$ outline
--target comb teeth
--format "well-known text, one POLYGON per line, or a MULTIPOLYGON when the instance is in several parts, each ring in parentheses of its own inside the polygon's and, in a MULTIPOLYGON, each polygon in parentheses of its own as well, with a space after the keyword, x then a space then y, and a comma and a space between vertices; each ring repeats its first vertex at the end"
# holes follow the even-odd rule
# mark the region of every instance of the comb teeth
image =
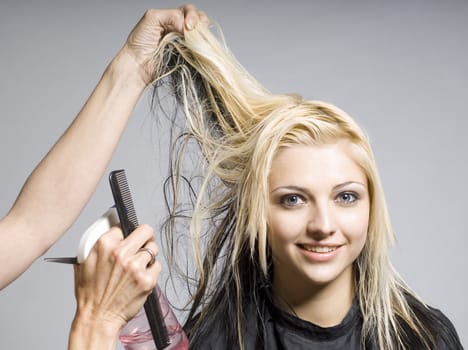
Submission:
POLYGON ((138 227, 138 221, 135 210, 131 194, 129 189, 128 182, 126 177, 125 170, 117 170, 111 172, 109 178, 113 195, 114 197, 116 207, 124 234, 124 236, 128 236, 132 231, 138 227))
POLYGON ((116 177, 118 182, 122 197, 126 210, 128 218, 135 226, 138 226, 138 221, 135 210, 130 190, 129 189, 127 178, 124 170, 120 171, 116 177))

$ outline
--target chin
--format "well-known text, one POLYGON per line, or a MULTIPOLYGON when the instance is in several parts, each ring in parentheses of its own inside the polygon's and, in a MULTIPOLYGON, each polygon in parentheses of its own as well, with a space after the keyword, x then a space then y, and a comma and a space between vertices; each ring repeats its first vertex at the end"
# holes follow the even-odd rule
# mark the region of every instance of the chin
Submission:
POLYGON ((330 284, 337 283, 349 283, 352 278, 352 268, 347 268, 343 270, 338 270, 334 268, 323 267, 318 269, 316 268, 312 269, 315 271, 305 271, 307 278, 312 284, 320 287, 324 287, 330 284))

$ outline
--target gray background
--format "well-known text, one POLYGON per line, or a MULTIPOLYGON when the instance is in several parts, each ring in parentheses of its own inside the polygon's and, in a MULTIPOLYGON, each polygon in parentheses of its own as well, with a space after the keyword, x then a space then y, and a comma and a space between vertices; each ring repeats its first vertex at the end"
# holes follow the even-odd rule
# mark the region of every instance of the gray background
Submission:
MULTIPOLYGON (((392 254, 395 265, 405 279, 428 303, 443 310, 456 326, 464 344, 468 344, 467 297, 467 229, 468 169, 466 159, 467 141, 468 51, 468 1, 231 1, 201 0, 196 4, 221 25, 228 44, 241 63, 261 82, 274 92, 298 92, 308 97, 332 102, 350 113, 369 133, 381 172, 398 242, 392 254)), ((2 1, 0 5, 0 133, 1 187, 0 216, 7 212, 28 174, 60 135, 79 110, 105 68, 145 9, 152 7, 173 7, 180 4, 170 1, 58 1, 2 1)), ((0 349, 58 349, 66 347, 69 327, 74 312, 73 279, 71 266, 49 264, 39 260, 15 282, 0 293, 0 349)), ((126 168, 140 220, 158 227, 164 213, 162 209, 161 182, 166 167, 160 157, 167 149, 156 140, 156 133, 149 107, 149 98, 144 97, 139 104, 108 169, 126 168)), ((95 195, 73 227, 46 255, 57 256, 74 254, 81 234, 112 202, 106 181, 102 181, 95 195)))

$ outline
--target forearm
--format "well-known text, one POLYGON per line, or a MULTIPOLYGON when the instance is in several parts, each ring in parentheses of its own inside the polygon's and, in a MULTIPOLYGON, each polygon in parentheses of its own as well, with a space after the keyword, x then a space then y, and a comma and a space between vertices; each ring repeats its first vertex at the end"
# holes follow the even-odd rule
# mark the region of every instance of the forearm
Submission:
POLYGON ((133 62, 118 57, 106 70, 97 86, 77 117, 51 150, 34 171, 27 181, 10 213, 25 218, 29 225, 49 236, 49 242, 57 240, 59 234, 69 228, 93 192, 107 165, 122 133, 144 87, 142 83, 137 82, 130 66, 133 62))
POLYGON ((75 316, 70 332, 68 348, 70 350, 106 350, 115 349, 118 335, 119 329, 101 322, 93 321, 87 321, 75 316))
POLYGON ((3 271, 0 275, 0 289, 12 281, 28 267, 36 258, 44 253, 73 223, 94 191, 106 168, 119 139, 136 104, 145 87, 144 83, 136 72, 136 63, 127 55, 121 52, 108 67, 88 100, 73 122, 28 178, 15 203, 8 214, 0 223, 0 266, 8 266, 8 271, 3 271))

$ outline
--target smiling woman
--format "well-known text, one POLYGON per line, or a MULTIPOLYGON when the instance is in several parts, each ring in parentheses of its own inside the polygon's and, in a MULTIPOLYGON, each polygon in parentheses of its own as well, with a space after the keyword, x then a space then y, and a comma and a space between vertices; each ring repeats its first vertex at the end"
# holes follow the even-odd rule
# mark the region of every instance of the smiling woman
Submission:
POLYGON ((365 173, 346 152, 346 146, 337 143, 323 146, 293 146, 280 150, 273 160, 269 181, 271 192, 268 220, 268 239, 272 254, 272 259, 274 267, 273 282, 276 303, 287 312, 292 312, 301 318, 322 326, 333 326, 340 323, 350 308, 354 299, 353 264, 363 249, 367 236, 369 217, 369 198, 365 173), (309 295, 322 295, 317 304, 309 295))
MULTIPOLYGON (((335 106, 319 101, 308 101, 299 96, 272 94, 253 79, 217 40, 206 26, 199 26, 184 36, 173 34, 166 36, 156 55, 159 65, 155 75, 166 78, 157 81, 154 96, 158 96, 160 85, 169 86, 181 106, 183 127, 173 146, 173 168, 166 192, 170 214, 166 227, 169 259, 176 268, 178 256, 175 249, 181 234, 179 220, 191 218, 190 231, 196 269, 194 276, 185 275, 192 297, 186 327, 193 349, 423 349, 462 349, 454 326, 441 312, 426 305, 398 276, 389 260, 389 250, 394 238, 373 154, 366 136, 352 118, 335 106), (193 177, 193 161, 187 163, 184 155, 192 156, 194 143, 200 153, 204 171, 201 177, 193 177), (187 206, 182 201, 186 180, 203 178, 200 184, 190 183, 193 212, 187 214, 187 206)), ((181 125, 174 120, 172 125, 181 125)))

